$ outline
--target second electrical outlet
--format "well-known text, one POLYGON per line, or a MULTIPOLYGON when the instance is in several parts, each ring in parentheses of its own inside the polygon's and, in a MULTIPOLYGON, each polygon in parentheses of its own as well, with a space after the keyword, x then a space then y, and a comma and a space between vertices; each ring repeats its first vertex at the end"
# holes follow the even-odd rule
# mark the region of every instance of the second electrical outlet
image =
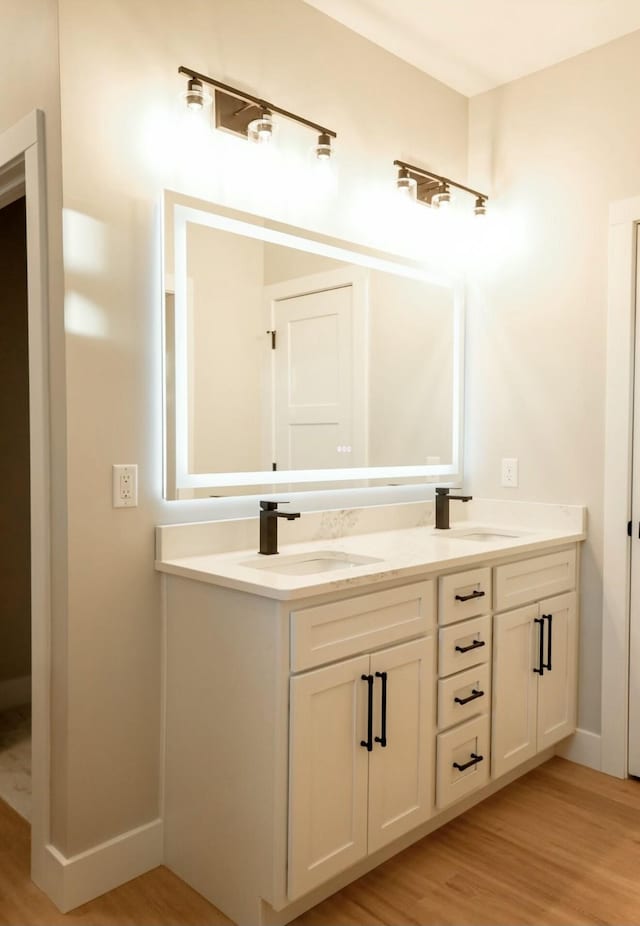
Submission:
POLYGON ((502 458, 502 472, 501 485, 504 487, 518 487, 518 458, 502 458))

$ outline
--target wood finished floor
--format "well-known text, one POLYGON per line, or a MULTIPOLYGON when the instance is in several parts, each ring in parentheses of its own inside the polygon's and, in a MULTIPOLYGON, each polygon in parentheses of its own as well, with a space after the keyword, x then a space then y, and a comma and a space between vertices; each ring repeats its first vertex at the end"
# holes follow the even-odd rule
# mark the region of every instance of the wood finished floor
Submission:
MULTIPOLYGON (((556 757, 295 920, 297 926, 348 926, 352 924, 421 924, 511 924, 640 924, 640 781, 620 781, 556 757)), ((29 831, 26 822, 0 801, 0 925, 5 926, 76 926, 217 926, 231 922, 164 867, 155 870, 63 916, 29 880, 29 831)))

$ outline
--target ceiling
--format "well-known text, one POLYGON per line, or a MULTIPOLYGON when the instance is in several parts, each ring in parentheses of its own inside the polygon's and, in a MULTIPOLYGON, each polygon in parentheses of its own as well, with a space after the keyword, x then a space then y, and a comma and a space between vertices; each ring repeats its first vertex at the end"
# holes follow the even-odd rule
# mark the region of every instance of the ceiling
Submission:
POLYGON ((311 5, 358 33, 467 96, 472 96, 569 58, 640 28, 640 0, 305 0, 311 5))

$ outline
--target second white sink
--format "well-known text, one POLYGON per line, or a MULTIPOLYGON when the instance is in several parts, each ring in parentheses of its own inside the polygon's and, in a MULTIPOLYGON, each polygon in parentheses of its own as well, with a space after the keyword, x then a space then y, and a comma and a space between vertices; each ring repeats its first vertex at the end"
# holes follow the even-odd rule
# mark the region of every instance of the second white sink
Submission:
POLYGON ((238 564, 247 567, 287 575, 304 575, 322 573, 335 570, 353 568, 359 566, 382 562, 381 558, 331 551, 320 551, 288 555, 261 556, 246 560, 238 564))
POLYGON ((524 532, 520 531, 511 531, 494 528, 478 528, 474 529, 454 529, 441 532, 446 537, 450 537, 453 539, 467 540, 481 542, 497 542, 508 539, 514 539, 523 536, 524 532))

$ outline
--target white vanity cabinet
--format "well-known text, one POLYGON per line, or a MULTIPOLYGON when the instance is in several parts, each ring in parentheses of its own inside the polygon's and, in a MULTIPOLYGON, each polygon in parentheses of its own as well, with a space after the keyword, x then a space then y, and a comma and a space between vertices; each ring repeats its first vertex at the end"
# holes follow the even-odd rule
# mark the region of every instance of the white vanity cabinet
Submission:
POLYGON ((577 661, 576 544, 557 549, 552 552, 466 557, 462 569, 440 564, 404 578, 396 575, 323 593, 279 597, 226 587, 181 574, 165 576, 166 659, 165 858, 167 865, 238 923, 283 924, 550 755, 557 742, 575 731, 577 661))
MULTIPOLYGON (((546 748, 555 744, 575 731, 577 703, 577 663, 578 637, 576 592, 570 591, 526 606, 494 615, 492 754, 493 777, 499 777, 546 748)), ((496 567, 497 604, 538 597, 551 587, 555 590, 574 589, 576 582, 576 565, 575 548, 554 554, 496 567)))
POLYGON ((290 758, 288 892, 290 900, 301 896, 355 862, 424 822, 432 812, 434 737, 434 651, 432 635, 292 677, 290 685, 290 758))

